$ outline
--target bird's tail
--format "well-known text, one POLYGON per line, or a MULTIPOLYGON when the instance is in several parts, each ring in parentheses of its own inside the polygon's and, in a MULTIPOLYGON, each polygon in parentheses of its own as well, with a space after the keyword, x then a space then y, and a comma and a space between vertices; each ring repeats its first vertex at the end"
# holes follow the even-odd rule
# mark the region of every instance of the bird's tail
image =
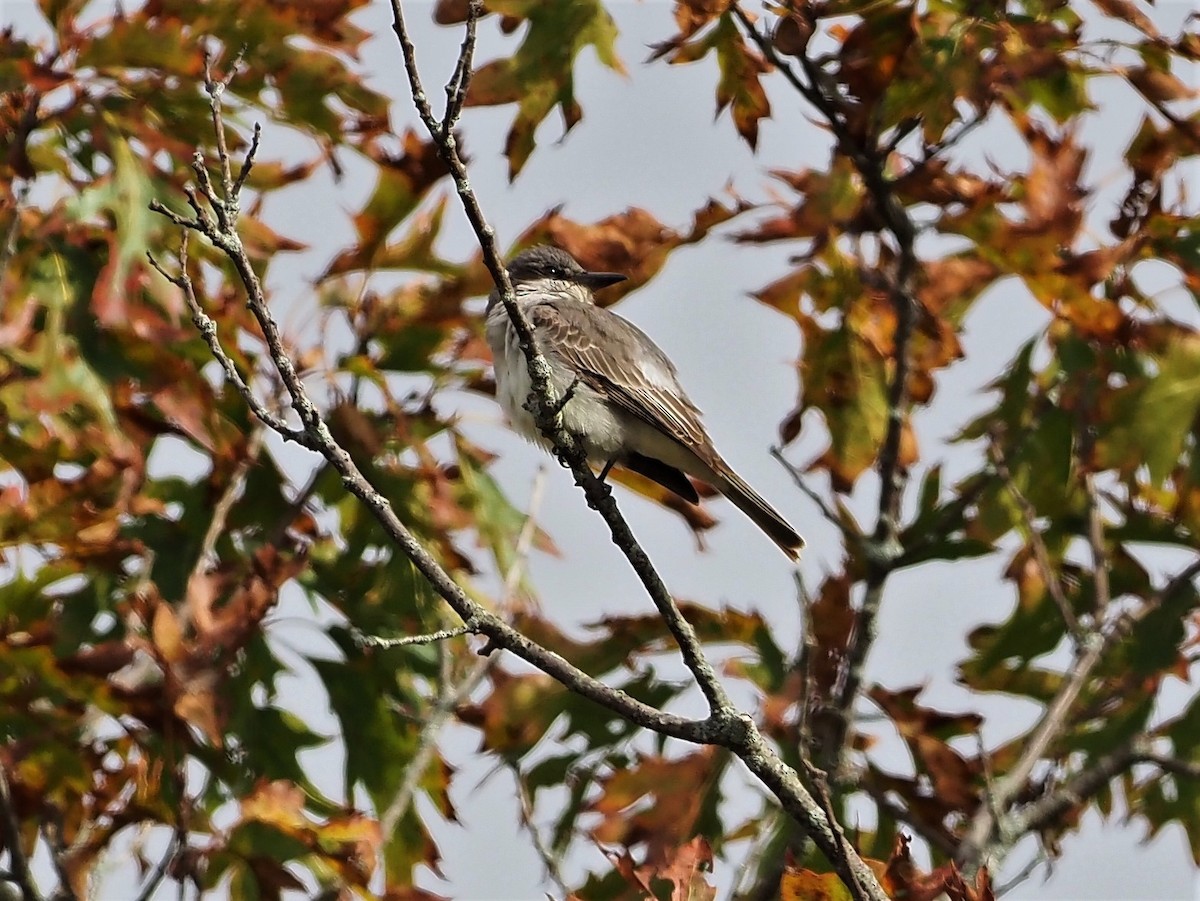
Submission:
POLYGON ((804 540, 787 521, 748 484, 722 460, 718 460, 716 466, 712 468, 713 478, 708 481, 746 515, 793 561, 798 559, 799 551, 804 547, 804 540))

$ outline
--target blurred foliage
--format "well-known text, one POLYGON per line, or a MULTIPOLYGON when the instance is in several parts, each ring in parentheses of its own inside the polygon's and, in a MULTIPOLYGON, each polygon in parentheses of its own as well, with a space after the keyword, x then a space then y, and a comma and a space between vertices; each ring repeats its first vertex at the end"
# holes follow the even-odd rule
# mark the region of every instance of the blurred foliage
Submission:
MULTIPOLYGON (((827 864, 793 839, 775 806, 733 823, 727 798, 747 791, 725 751, 668 746, 538 675, 479 658, 466 643, 362 649, 351 631, 408 635, 448 627, 447 611, 333 474, 319 466, 306 481, 284 471, 233 389, 216 371, 175 290, 147 267, 147 250, 166 262, 179 236, 146 208, 153 197, 179 207, 195 149, 214 159, 208 100, 200 86, 207 47, 221 72, 246 48, 225 98, 231 121, 271 123, 240 227, 257 272, 266 276, 303 245, 263 223, 263 208, 279 191, 313 190, 352 163, 371 168, 375 186, 315 286, 325 319, 349 327, 349 350, 294 337, 294 359, 325 396, 332 431, 438 561, 477 597, 492 599, 530 637, 643 701, 663 708, 685 688, 656 674, 656 657, 673 649, 657 616, 606 618, 577 640, 540 615, 516 567, 528 548, 555 550, 488 473, 491 456, 438 409, 442 392, 492 390, 488 351, 470 301, 491 289, 481 257, 447 260, 436 250, 449 192, 432 146, 390 120, 389 99, 368 87, 358 53, 368 35, 355 21, 366 0, 149 2, 102 14, 79 0, 42 0, 47 40, 0 31, 0 755, 18 835, 25 857, 45 842, 67 887, 81 898, 102 886, 105 852, 126 833, 139 874, 257 899, 295 892, 425 898, 440 861, 426 812, 451 821, 454 772, 429 743, 450 716, 478 731, 481 749, 511 771, 549 861, 598 841, 609 859, 577 887, 577 898, 712 897, 709 875, 737 842, 756 842, 747 881, 785 898, 844 897, 827 864), (339 726, 335 737, 277 705, 288 665, 272 621, 284 591, 309 599, 328 652, 305 660, 339 726), (308 753, 333 741, 346 749, 335 793, 308 753), (271 132, 299 136, 288 158, 272 158, 271 132), (397 270, 409 277, 383 290, 369 276, 397 270)), ((760 613, 684 605, 703 642, 734 649, 724 672, 753 690, 762 727, 796 765, 852 668, 863 584, 879 577, 877 549, 843 500, 878 465, 890 424, 899 416, 898 479, 908 484, 893 569, 1002 554, 1015 603, 1008 618, 976 629, 958 677, 971 692, 1001 692, 1046 706, 1069 678, 1070 619, 1114 635, 1015 803, 1032 805, 1137 741, 1184 762, 1198 754, 1200 706, 1154 716, 1164 685, 1191 677, 1200 601, 1194 582, 1153 567, 1145 548, 1172 548, 1194 558, 1200 521, 1200 332, 1160 308, 1168 290, 1200 302, 1200 239, 1181 175, 1200 149, 1200 114, 1181 72, 1200 57, 1194 20, 1166 35, 1137 0, 1103 0, 1085 13, 1065 0, 786 1, 761 18, 729 2, 683 0, 651 59, 714 69, 716 107, 752 147, 773 116, 812 114, 770 60, 773 55, 816 85, 838 121, 824 167, 773 172, 773 201, 760 205, 727 192, 675 229, 634 205, 587 225, 548 210, 515 242, 554 241, 594 268, 630 274, 606 302, 648 283, 676 250, 720 230, 743 243, 787 243, 792 268, 753 295, 797 324, 799 397, 780 427, 785 445, 803 428, 829 437, 805 473, 825 474, 845 546, 806 608, 812 626, 802 649, 784 648, 760 613), (953 484, 919 444, 912 417, 934 400, 940 376, 963 359, 963 321, 1002 282, 1021 286, 1050 322, 992 382, 994 406, 958 434, 978 466, 953 484), (1115 175, 1124 196, 1108 214, 1097 207, 1082 130, 1102 86, 1121 80, 1136 93, 1138 125, 1115 175), (912 273, 916 327, 900 348, 891 239, 862 163, 864 148, 882 154, 886 190, 928 235, 912 273), (1005 130, 1026 147, 1025 159, 984 164, 956 151, 976 127, 1005 130), (890 392, 900 349, 908 359, 903 405, 893 409, 890 392)), ((942 712, 920 704, 920 689, 871 686, 861 696, 892 724, 913 758, 911 772, 886 772, 871 756, 871 737, 851 729, 845 740, 859 775, 832 774, 833 804, 877 803, 875 825, 852 836, 896 897, 990 898, 986 874, 967 881, 949 861, 989 784, 1018 761, 1029 734, 983 749, 977 711, 942 712), (903 832, 915 829, 933 851, 933 871, 917 873, 903 832)), ((487 11, 512 52, 480 64, 467 104, 516 107, 504 148, 470 145, 476 155, 504 152, 515 179, 545 135, 537 127, 557 108, 568 132, 585 114, 576 72, 584 49, 617 73, 616 21, 600 2, 488 0, 487 11)), ((1150 834, 1178 822, 1200 861, 1200 785, 1186 769, 1126 768, 1036 829, 1052 854, 1088 808, 1111 813, 1115 794, 1150 834)), ((192 243, 193 278, 237 365, 271 404, 280 401, 234 272, 221 255, 192 243)), ((711 515, 626 476, 630 487, 674 509, 697 534, 715 525, 711 515)), ((465 2, 438 0, 436 22, 463 22, 465 2)))

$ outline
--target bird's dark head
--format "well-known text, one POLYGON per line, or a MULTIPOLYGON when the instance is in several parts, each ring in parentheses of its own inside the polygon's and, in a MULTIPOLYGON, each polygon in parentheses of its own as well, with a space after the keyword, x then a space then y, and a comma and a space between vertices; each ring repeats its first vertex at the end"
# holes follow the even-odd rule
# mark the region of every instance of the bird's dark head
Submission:
POLYGON ((515 286, 525 286, 540 285, 551 291, 561 290, 560 286, 581 286, 590 292, 624 281, 627 277, 621 274, 605 272, 591 272, 584 269, 567 251, 548 245, 539 245, 520 252, 508 265, 508 274, 515 286))

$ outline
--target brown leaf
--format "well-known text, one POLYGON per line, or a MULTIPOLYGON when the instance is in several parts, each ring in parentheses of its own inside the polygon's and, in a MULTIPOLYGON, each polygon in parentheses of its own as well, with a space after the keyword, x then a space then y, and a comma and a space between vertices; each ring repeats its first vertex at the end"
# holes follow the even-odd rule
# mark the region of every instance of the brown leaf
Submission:
POLYGON ((640 756, 634 765, 618 770, 601 780, 601 792, 587 807, 601 816, 601 820, 591 831, 598 842, 619 843, 628 846, 644 842, 648 845, 648 863, 665 860, 666 851, 694 835, 698 816, 713 782, 727 757, 715 747, 708 747, 681 758, 669 759, 658 756, 640 756), (653 804, 643 805, 641 800, 653 797, 653 804))
POLYGON ((492 692, 480 703, 460 706, 456 712, 460 720, 481 730, 482 734, 481 748, 500 753, 522 753, 538 742, 559 714, 565 697, 565 688, 545 673, 532 673, 516 675, 498 669, 491 672, 492 692))
POLYGON ((1120 19, 1135 27, 1146 35, 1153 38, 1159 38, 1160 34, 1150 17, 1132 0, 1093 0, 1094 4, 1107 15, 1120 19))
POLYGON ((1032 155, 1032 161, 1024 185, 1023 203, 1026 213, 1026 221, 1013 231, 1017 233, 1037 233, 1045 237, 1049 231, 1059 244, 1066 244, 1077 233, 1082 221, 1081 202, 1087 192, 1079 183, 1087 152, 1075 142, 1073 133, 1068 129, 1061 138, 1053 138, 1028 116, 1014 116, 1014 122, 1022 131, 1032 155))
POLYGON ((721 15, 731 6, 732 0, 676 0, 674 12, 675 20, 680 32, 679 38, 687 39, 721 15))
POLYGON ((781 54, 798 58, 802 57, 815 30, 813 22, 806 8, 803 12, 792 12, 780 18, 772 31, 771 40, 776 51, 781 54))
POLYGON ((1197 95, 1197 90, 1184 82, 1169 71, 1144 66, 1125 71, 1126 78, 1137 90, 1153 104, 1160 105, 1176 101, 1194 99, 1197 95))
POLYGON ((839 75, 853 96, 869 107, 873 106, 881 99, 899 68, 902 60, 916 38, 917 12, 915 5, 895 4, 883 8, 865 17, 847 36, 838 54, 840 61, 839 75))
POLYGON ((176 663, 184 659, 187 653, 184 647, 183 629, 173 609, 168 603, 160 601, 154 609, 151 633, 155 648, 163 661, 169 664, 176 663))
POLYGON ((966 252, 961 254, 927 262, 921 267, 916 296, 928 312, 937 316, 964 299, 976 297, 989 287, 1001 273, 998 266, 976 253, 966 252))
POLYGON ((669 881, 672 886, 670 901, 712 901, 717 891, 705 879, 704 873, 712 869, 712 850, 704 836, 697 836, 686 843, 674 848, 664 849, 659 859, 637 866, 627 849, 619 853, 605 852, 623 878, 634 888, 650 897, 662 898, 661 888, 654 884, 661 880, 669 881))
POLYGON ((846 649, 856 621, 856 614, 850 603, 850 594, 854 581, 847 573, 836 576, 829 576, 822 584, 811 609, 814 645, 809 662, 810 672, 819 697, 809 702, 829 700, 841 674, 846 649))

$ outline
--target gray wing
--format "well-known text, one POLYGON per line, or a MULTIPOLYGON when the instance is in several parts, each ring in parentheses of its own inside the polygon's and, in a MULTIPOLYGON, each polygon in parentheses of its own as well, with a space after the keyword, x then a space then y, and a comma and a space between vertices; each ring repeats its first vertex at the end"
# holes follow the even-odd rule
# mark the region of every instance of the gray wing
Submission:
POLYGON ((687 396, 678 382, 674 365, 644 332, 614 313, 592 305, 568 300, 556 300, 533 304, 526 312, 546 354, 552 354, 578 373, 583 382, 611 399, 616 405, 690 448, 707 463, 715 462, 716 453, 700 420, 700 411, 687 396))

